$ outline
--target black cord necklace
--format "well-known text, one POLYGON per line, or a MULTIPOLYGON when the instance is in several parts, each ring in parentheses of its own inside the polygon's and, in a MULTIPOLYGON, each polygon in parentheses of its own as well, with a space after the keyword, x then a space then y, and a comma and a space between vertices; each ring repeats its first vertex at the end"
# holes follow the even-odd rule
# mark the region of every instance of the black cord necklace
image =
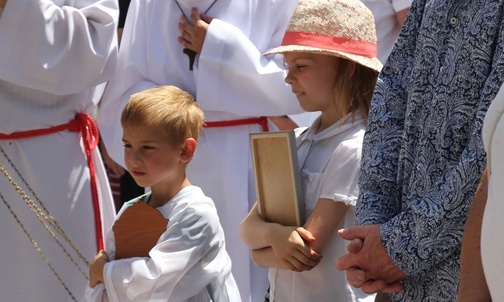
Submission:
MULTIPOLYGON (((196 52, 188 48, 184 48, 183 51, 183 53, 187 55, 189 59, 189 70, 193 70, 194 61, 197 54, 196 52)), ((178 1, 176 0, 175 1, 179 9, 186 19, 186 20, 190 20, 187 17, 187 16, 181 7, 178 1)), ((203 14, 206 14, 212 7, 217 1, 218 0, 214 0, 209 7, 205 10, 203 14)))

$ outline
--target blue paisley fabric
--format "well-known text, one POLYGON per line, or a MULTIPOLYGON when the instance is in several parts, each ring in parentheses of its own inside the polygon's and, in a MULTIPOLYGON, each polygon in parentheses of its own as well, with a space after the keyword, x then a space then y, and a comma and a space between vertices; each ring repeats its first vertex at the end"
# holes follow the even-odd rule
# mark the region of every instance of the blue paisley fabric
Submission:
POLYGON ((502 84, 504 76, 504 13, 503 0, 414 0, 407 20, 376 86, 364 142, 361 174, 359 182, 361 191, 356 210, 356 224, 381 224, 381 239, 391 258, 409 276, 404 282, 406 290, 392 296, 393 301, 456 301, 459 280, 461 240, 468 211, 486 161, 481 132, 485 113, 502 84))

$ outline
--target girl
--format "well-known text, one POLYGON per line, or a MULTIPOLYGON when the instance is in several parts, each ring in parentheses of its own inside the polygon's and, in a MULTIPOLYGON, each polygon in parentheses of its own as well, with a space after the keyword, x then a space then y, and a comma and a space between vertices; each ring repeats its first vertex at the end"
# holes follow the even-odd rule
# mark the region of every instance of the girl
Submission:
POLYGON ((302 108, 308 111, 321 111, 320 117, 305 131, 297 130, 297 146, 305 208, 306 223, 303 227, 283 226, 279 224, 266 222, 259 216, 256 204, 240 225, 240 237, 250 249, 252 259, 258 266, 270 268, 269 273, 270 288, 269 299, 273 301, 374 301, 374 296, 365 294, 347 283, 344 272, 337 271, 333 264, 334 259, 346 252, 346 243, 335 234, 337 229, 353 224, 355 203, 359 192, 357 182, 360 162, 361 148, 371 97, 381 64, 376 57, 376 37, 373 17, 370 11, 359 0, 305 0, 300 2, 291 20, 281 46, 266 54, 282 53, 289 71, 285 81, 290 85, 302 108))

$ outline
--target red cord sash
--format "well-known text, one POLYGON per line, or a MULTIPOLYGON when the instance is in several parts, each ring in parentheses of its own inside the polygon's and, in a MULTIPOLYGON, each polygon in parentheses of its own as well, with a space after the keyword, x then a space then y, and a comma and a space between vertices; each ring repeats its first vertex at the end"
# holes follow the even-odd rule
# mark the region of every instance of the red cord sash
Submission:
POLYGON ((259 124, 264 132, 268 132, 269 131, 268 122, 266 117, 260 117, 256 118, 243 119, 235 120, 220 121, 210 122, 205 122, 204 127, 210 128, 219 127, 226 127, 244 125, 255 124, 259 124))
POLYGON ((74 132, 78 132, 82 134, 83 142, 90 174, 90 181, 94 212, 96 237, 98 250, 104 250, 104 242, 99 204, 98 195, 97 177, 91 152, 98 145, 99 139, 99 133, 95 121, 87 114, 78 113, 73 120, 68 123, 50 128, 25 131, 12 133, 13 134, 4 134, 0 133, 0 140, 10 140, 27 138, 51 134, 66 130, 74 132))

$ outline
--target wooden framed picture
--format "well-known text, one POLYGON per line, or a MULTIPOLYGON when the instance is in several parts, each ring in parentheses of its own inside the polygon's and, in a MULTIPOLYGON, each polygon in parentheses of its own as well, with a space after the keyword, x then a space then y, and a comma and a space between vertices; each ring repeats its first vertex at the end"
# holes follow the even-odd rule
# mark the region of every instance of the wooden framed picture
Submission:
POLYGON ((302 226, 304 223, 304 204, 302 200, 302 196, 299 167, 297 153, 294 131, 277 131, 279 132, 255 133, 251 133, 250 137, 256 189, 259 214, 268 222, 276 222, 288 226, 302 226))
POLYGON ((115 260, 134 257, 149 257, 149 252, 157 243, 160 237, 167 230, 168 221, 158 210, 148 205, 142 201, 137 201, 127 208, 115 222, 112 228, 114 233, 116 250, 115 255, 115 260))

